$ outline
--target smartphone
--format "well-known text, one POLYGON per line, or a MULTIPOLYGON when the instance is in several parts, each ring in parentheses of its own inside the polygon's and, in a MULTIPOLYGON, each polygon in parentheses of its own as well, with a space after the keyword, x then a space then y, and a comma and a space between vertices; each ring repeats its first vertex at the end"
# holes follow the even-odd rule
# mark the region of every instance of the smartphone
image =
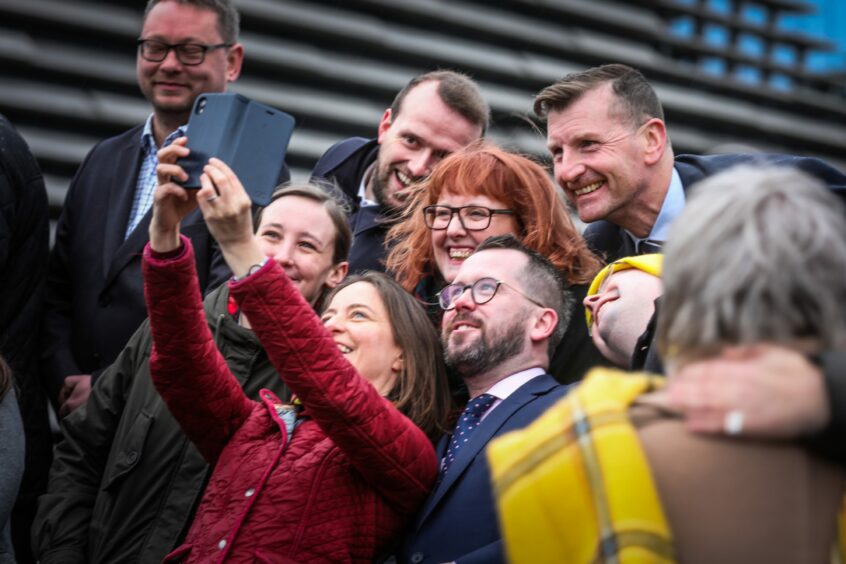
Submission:
POLYGON ((190 116, 187 131, 189 156, 178 161, 190 177, 182 185, 187 188, 200 189, 200 176, 210 157, 216 157, 223 161, 235 172, 254 204, 261 206, 267 205, 276 186, 283 166, 287 149, 295 124, 294 118, 289 114, 235 93, 210 93, 197 96, 190 116))

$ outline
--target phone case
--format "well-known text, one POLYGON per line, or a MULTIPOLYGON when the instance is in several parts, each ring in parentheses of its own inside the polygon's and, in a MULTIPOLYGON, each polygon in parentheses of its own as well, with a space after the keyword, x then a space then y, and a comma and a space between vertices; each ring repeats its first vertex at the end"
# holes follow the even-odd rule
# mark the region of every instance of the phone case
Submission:
POLYGON ((236 174, 255 204, 262 206, 268 205, 282 169, 289 141, 295 125, 295 119, 287 113, 254 101, 235 93, 202 94, 196 99, 188 125, 188 147, 191 151, 190 155, 178 161, 190 177, 183 185, 187 188, 199 188, 202 170, 210 157, 214 156, 225 162, 236 174))

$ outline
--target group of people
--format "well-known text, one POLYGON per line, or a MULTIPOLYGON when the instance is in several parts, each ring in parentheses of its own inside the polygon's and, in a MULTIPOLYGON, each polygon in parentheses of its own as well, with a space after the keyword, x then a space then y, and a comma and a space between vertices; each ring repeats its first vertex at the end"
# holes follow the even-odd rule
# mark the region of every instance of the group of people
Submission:
MULTIPOLYGON (((491 113, 476 83, 460 72, 439 70, 412 78, 378 123, 376 139, 343 139, 320 157, 308 182, 288 182, 286 169, 270 204, 255 213, 246 190, 226 162, 212 157, 204 168, 199 191, 181 187, 193 99, 237 79, 245 53, 238 41, 238 14, 228 0, 149 0, 138 44, 138 83, 154 110, 146 122, 91 149, 68 190, 50 259, 18 281, 0 275, 0 285, 28 293, 0 307, 23 312, 0 327, 5 343, 28 344, 0 350, 12 368, 0 361, 0 451, 10 454, 0 473, 0 559, 49 562, 585 562, 589 561, 824 562, 831 553, 844 492, 846 339, 846 209, 846 175, 819 159, 778 155, 673 156, 660 102, 641 72, 621 64, 604 65, 566 76, 538 93, 533 111, 545 122, 553 175, 534 160, 484 141, 491 113), (61 434, 50 465, 30 463, 37 426, 39 380, 61 418, 61 434), (31 515, 8 516, 17 491, 19 500, 41 494, 31 515), (571 221, 565 199, 588 227, 583 236, 571 221), (24 416, 25 451, 15 397, 24 416), (46 263, 43 314, 38 303, 46 263)), ((5 177, 13 195, 38 194, 28 157, 5 177)), ((0 246, 0 264, 13 265, 19 248, 0 246)))

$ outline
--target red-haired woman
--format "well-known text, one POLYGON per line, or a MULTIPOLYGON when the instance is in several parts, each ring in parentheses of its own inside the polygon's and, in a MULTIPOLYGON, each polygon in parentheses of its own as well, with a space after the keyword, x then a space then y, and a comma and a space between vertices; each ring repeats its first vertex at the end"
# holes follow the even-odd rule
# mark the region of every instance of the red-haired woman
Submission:
POLYGON ((573 294, 571 321, 561 344, 551 357, 550 374, 565 384, 579 379, 588 368, 605 362, 590 340, 585 324, 581 322, 582 302, 589 283, 602 265, 598 257, 592 253, 574 225, 547 172, 532 160, 481 141, 451 155, 442 161, 416 192, 401 221, 389 231, 388 241, 395 243, 387 259, 387 267, 401 285, 426 303, 436 302, 435 294, 444 286, 453 281, 463 261, 488 237, 510 233, 520 238, 524 244, 546 256, 558 268, 573 294))

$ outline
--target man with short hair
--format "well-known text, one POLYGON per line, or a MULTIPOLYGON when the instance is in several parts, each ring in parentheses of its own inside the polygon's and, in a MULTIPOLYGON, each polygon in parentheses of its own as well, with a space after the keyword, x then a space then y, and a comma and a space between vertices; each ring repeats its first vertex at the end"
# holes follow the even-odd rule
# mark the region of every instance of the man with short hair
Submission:
POLYGON ((639 71, 625 65, 611 64, 568 75, 542 90, 535 99, 534 112, 546 118, 548 147, 552 155, 555 179, 577 211, 581 220, 590 224, 584 234, 592 247, 612 261, 625 256, 655 252, 666 239, 669 227, 684 207, 686 190, 693 184, 715 173, 740 163, 756 163, 795 167, 818 177, 833 189, 846 192, 846 176, 823 161, 786 155, 681 155, 674 158, 660 102, 651 86, 639 71))
POLYGON ((411 186, 427 177, 433 168, 441 159, 484 135, 488 125, 490 111, 475 82, 466 75, 452 71, 434 71, 414 77, 397 95, 391 107, 385 110, 380 122, 377 139, 351 138, 332 145, 319 160, 312 171, 312 180, 319 179, 338 186, 351 207, 350 224, 354 237, 350 258, 350 273, 372 270, 384 271, 385 246, 384 241, 390 222, 408 197, 411 186))
MULTIPOLYGON (((238 40, 239 16, 229 0, 149 0, 138 42, 137 73, 138 86, 154 110, 146 122, 96 145, 81 164, 69 188, 58 224, 48 274, 47 308, 43 343, 45 380, 51 396, 63 417, 84 403, 93 382, 111 364, 146 315, 141 272, 141 252, 148 239, 149 211, 156 182, 157 151, 184 133, 195 98, 203 92, 223 92, 240 74, 244 51, 238 40)), ((182 229, 194 245, 201 288, 206 292, 223 282, 229 274, 198 211, 185 218, 182 229)))
POLYGON ((489 238, 463 263, 454 283, 447 286, 439 293, 440 304, 444 311, 442 334, 447 365, 463 379, 471 397, 452 434, 441 439, 437 451, 442 463, 437 485, 423 506, 406 540, 401 562, 495 562, 503 560, 502 544, 493 503, 488 466, 483 450, 492 438, 527 425, 567 392, 547 372, 550 350, 554 350, 567 327, 571 297, 556 270, 546 258, 524 246, 511 235, 489 238))
MULTIPOLYGON (((846 175, 819 159, 770 154, 688 155, 673 156, 660 103, 652 88, 640 72, 625 65, 611 64, 568 75, 541 91, 535 99, 535 114, 546 118, 548 147, 553 157, 554 176, 583 221, 591 223, 584 233, 591 247, 611 261, 629 255, 656 252, 666 240, 670 225, 684 208, 687 190, 698 181, 738 164, 774 165, 798 169, 819 179, 842 198, 846 198, 846 175)), ((689 369, 692 384, 688 394, 679 394, 676 408, 690 410, 692 428, 715 432, 722 428, 721 417, 744 403, 745 394, 738 392, 729 398, 721 385, 705 377, 717 361, 704 362, 701 370, 689 369)), ((819 369, 793 351, 775 347, 757 348, 726 362, 738 373, 755 374, 760 382, 771 381, 773 372, 782 366, 784 379, 808 382, 815 396, 823 384, 819 369)), ((829 351, 820 358, 833 414, 820 437, 824 439, 823 449, 846 464, 846 386, 841 384, 846 365, 846 353, 829 351)), ((791 427, 787 409, 766 418, 785 428, 791 427)), ((778 399, 791 398, 792 390, 772 388, 774 405, 778 399)), ((750 409, 748 420, 755 421, 759 413, 750 409)))
MULTIPOLYGON (((47 493, 40 498, 32 541, 41 562, 159 562, 179 544, 187 532, 209 476, 206 462, 180 429, 151 382, 149 364, 152 342, 149 324, 145 321, 116 360, 96 383, 86 406, 62 420, 64 440, 57 445, 47 493)), ((283 267, 312 306, 318 303, 327 289, 335 287, 345 277, 351 236, 343 208, 318 187, 311 185, 294 185, 278 190, 257 220, 256 236, 264 253, 283 267)), ((285 399, 289 394, 248 323, 229 300, 229 287, 223 284, 204 300, 208 324, 228 365, 248 396, 255 399, 264 387, 285 399)), ((185 149, 174 145, 171 150, 185 149)))
POLYGON ((615 365, 621 368, 637 370, 654 368, 644 366, 648 358, 656 357, 651 346, 652 334, 648 327, 654 326, 654 316, 656 309, 656 301, 663 293, 663 285, 660 277, 663 259, 662 254, 649 254, 623 258, 608 265, 599 272, 593 280, 583 301, 587 322, 593 342, 601 353, 615 365))

